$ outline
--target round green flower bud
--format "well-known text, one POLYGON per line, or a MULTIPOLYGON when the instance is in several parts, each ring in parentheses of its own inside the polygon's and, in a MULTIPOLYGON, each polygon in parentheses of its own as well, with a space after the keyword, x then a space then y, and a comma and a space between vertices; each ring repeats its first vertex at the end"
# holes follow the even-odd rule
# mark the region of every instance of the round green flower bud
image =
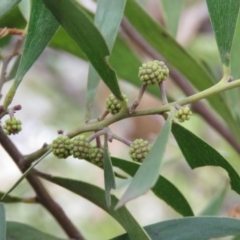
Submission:
POLYGON ((143 162, 143 161, 146 157, 151 148, 151 146, 148 141, 141 139, 135 139, 130 146, 129 154, 133 161, 139 162, 143 162))
POLYGON ((147 63, 143 63, 141 67, 139 69, 139 73, 138 75, 141 81, 146 84, 149 85, 153 85, 161 82, 166 80, 168 78, 169 74, 169 70, 165 64, 161 61, 154 60, 147 63))
POLYGON ((20 120, 18 120, 14 117, 6 120, 4 125, 3 126, 3 127, 5 134, 9 135, 13 134, 14 135, 18 133, 22 130, 22 124, 20 120))
MULTIPOLYGON (((112 94, 110 94, 108 98, 106 100, 106 108, 110 114, 111 113, 113 115, 118 113, 121 110, 122 106, 120 101, 112 94)), ((126 95, 124 94, 122 94, 123 97, 125 102, 129 101, 128 100, 126 95)))
POLYGON ((53 139, 52 146, 52 151, 55 156, 60 159, 64 159, 70 156, 70 140, 68 136, 61 136, 63 135, 59 136, 54 140, 53 139))
POLYGON ((80 159, 85 159, 89 158, 89 154, 91 149, 91 145, 89 141, 83 134, 72 139, 70 145, 70 154, 74 156, 73 157, 80 159))
POLYGON ((100 167, 103 167, 103 161, 104 153, 104 149, 102 148, 92 147, 90 151, 89 158, 91 162, 92 163, 100 167))
POLYGON ((183 122, 190 119, 190 118, 192 114, 192 112, 189 107, 185 107, 181 109, 180 109, 175 113, 175 117, 180 121, 178 122, 183 122))

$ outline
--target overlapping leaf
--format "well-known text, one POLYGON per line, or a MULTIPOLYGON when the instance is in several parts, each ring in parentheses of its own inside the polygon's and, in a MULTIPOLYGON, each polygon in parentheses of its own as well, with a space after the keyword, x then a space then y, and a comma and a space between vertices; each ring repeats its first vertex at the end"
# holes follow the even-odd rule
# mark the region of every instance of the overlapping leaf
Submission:
POLYGON ((46 5, 62 26, 66 31, 74 40, 77 44, 80 47, 103 80, 110 89, 118 99, 123 100, 117 80, 116 74, 114 70, 109 66, 105 58, 110 55, 110 53, 106 43, 102 36, 91 20, 89 18, 82 10, 78 4, 73 0, 58 1, 52 0, 42 0, 46 5))
MULTIPOLYGON (((22 202, 22 199, 17 197, 11 196, 6 196, 3 202, 6 203, 15 203, 22 202)), ((6 193, 0 192, 0 198, 2 198, 5 194, 6 193)))
POLYGON ((12 86, 6 96, 4 100, 4 105, 6 109, 11 102, 18 87, 21 82, 23 77, 40 55, 43 51, 55 33, 59 25, 51 13, 42 2, 41 0, 33 0, 32 3, 31 13, 28 31, 26 39, 22 56, 20 61, 18 70, 12 86))
MULTIPOLYGON (((184 216, 193 216, 194 214, 189 204, 185 198, 181 193, 172 183, 162 176, 159 176, 157 181, 153 188, 151 189, 155 195, 164 201, 173 208, 173 209, 179 213, 184 216)), ((114 166, 120 168, 131 176, 134 176, 140 166, 140 165, 134 162, 132 162, 112 157, 112 162, 114 166)))
POLYGON ((192 169, 205 166, 216 166, 221 167, 226 170, 230 178, 231 186, 233 190, 240 194, 240 177, 232 166, 213 148, 205 142, 189 131, 180 125, 175 123, 174 123, 172 127, 172 132, 185 158, 189 165, 192 169))
MULTIPOLYGON (((199 90, 201 91, 208 88, 212 86, 214 81, 210 76, 195 59, 188 54, 163 28, 146 13, 139 5, 135 0, 131 0, 127 2, 125 9, 125 15, 130 22, 149 44, 169 62, 173 66, 177 68, 182 74, 186 76, 191 83, 199 90)), ((212 106, 228 124, 233 131, 233 134, 237 132, 238 127, 235 122, 230 111, 227 106, 225 101, 221 95, 222 94, 211 96, 208 100, 212 106)))
MULTIPOLYGON (((152 240, 157 240, 161 239, 168 240, 175 240, 173 239, 180 240, 208 240, 213 238, 217 238, 239 234, 240 232, 240 220, 228 218, 212 217, 189 217, 185 218, 173 220, 158 223, 144 227, 150 236, 152 240)), ((131 239, 126 233, 111 240, 129 240, 131 239)))
POLYGON ((10 0, 12 1, 6 0, 1 0, 0 3, 0 18, 4 17, 7 13, 11 11, 21 0, 10 0))
POLYGON ((167 120, 164 125, 153 146, 145 159, 135 175, 132 180, 129 186, 118 203, 116 207, 117 208, 121 207, 129 201, 140 196, 145 193, 154 186, 159 176, 159 173, 163 158, 171 129, 173 115, 173 111, 169 115, 167 120))
MULTIPOLYGON (((42 175, 42 177, 47 180, 63 187, 87 199, 104 210, 119 222, 133 240, 134 239, 148 240, 150 239, 143 228, 139 225, 126 208, 124 207, 118 210, 114 210, 114 207, 112 206, 109 208, 106 203, 105 194, 103 190, 93 185, 79 181, 47 175, 42 175)), ((116 204, 118 200, 115 196, 111 196, 112 205, 116 204)))
MULTIPOLYGON (((110 51, 112 50, 118 31, 119 26, 123 15, 126 0, 120 0, 116 1, 108 0, 99 0, 97 4, 97 8, 94 20, 96 26, 103 36, 110 51)), ((87 118, 90 118, 90 113, 96 92, 100 81, 100 77, 94 68, 92 64, 90 64, 88 76, 87 95, 87 118)))

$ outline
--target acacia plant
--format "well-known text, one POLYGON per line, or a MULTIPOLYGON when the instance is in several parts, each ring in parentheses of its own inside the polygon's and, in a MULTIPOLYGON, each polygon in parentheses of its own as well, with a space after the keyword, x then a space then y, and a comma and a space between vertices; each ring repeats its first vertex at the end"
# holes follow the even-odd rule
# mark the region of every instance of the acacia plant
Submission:
POLYGON ((0 89, 10 80, 6 92, 2 92, 0 111, 1 120, 0 135, 1 144, 23 174, 14 186, 2 195, 0 207, 0 239, 50 239, 60 239, 21 223, 5 221, 4 204, 24 201, 42 205, 55 219, 70 239, 86 239, 86 231, 76 227, 48 191, 48 187, 42 179, 49 181, 85 198, 105 211, 121 225, 126 233, 113 239, 130 239, 134 240, 157 239, 171 240, 206 239, 236 235, 240 234, 240 220, 226 217, 218 217, 219 203, 223 201, 224 195, 210 202, 205 214, 214 216, 197 216, 184 196, 176 187, 177 183, 171 182, 161 175, 161 168, 169 137, 172 133, 187 163, 192 169, 207 166, 217 166, 224 169, 228 174, 232 190, 240 195, 240 178, 238 172, 219 152, 183 126, 182 122, 189 121, 194 114, 199 115, 240 153, 240 134, 238 96, 237 89, 240 85, 240 67, 239 60, 240 40, 240 19, 239 15, 240 0, 231 1, 221 0, 206 0, 207 5, 222 64, 222 77, 217 79, 209 64, 188 53, 175 39, 183 1, 161 0, 164 17, 164 24, 160 24, 148 14, 136 0, 100 0, 96 2, 97 8, 94 14, 74 0, 30 0, 30 17, 24 20, 17 6, 22 0, 0 0, 0 13, 1 23, 0 36, 9 53, 1 55, 1 69, 0 89), (34 152, 24 155, 14 144, 14 135, 26 130, 17 113, 25 110, 20 100, 16 105, 13 102, 26 74, 47 46, 65 51, 89 62, 88 79, 86 93, 86 117, 84 122, 67 130, 56 130, 56 137, 34 152), (71 179, 55 176, 50 172, 37 171, 36 165, 47 158, 51 154, 60 159, 65 159, 71 156, 77 160, 88 161, 94 167, 102 168, 105 190, 81 180, 81 176, 77 179, 71 179), (126 203, 146 193, 150 190, 184 218, 159 222, 148 226, 141 226, 126 207, 126 203), (124 119, 155 114, 166 121, 152 145, 143 137, 132 141, 111 131, 111 125, 124 119), (93 112, 94 101, 100 81, 104 82, 111 92, 99 117, 93 112), (115 157, 109 151, 108 145, 114 140, 129 146, 130 161, 115 157), (25 178, 37 196, 27 200, 20 196, 14 196, 9 193, 25 178), (118 77, 127 81, 139 89, 134 101, 128 100, 128 96, 120 89, 118 77), (146 91, 159 99, 159 106, 139 110, 138 107, 146 91), (115 179, 131 178, 129 186, 119 199, 114 195, 115 179), (169 98, 170 91, 166 86, 170 78, 186 95, 180 99, 169 98), (205 98, 209 104, 198 101, 205 98), (222 93, 231 90, 230 94, 222 93), (14 36, 10 42, 9 36, 14 36), (142 53, 137 55, 137 49, 142 53))

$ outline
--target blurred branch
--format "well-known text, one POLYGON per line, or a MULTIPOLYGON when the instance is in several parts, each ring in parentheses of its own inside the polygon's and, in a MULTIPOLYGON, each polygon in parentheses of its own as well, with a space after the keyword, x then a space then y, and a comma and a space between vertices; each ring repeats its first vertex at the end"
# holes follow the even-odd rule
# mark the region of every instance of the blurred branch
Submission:
MULTIPOLYGON (((213 128, 226 139, 237 152, 240 153, 240 146, 235 139, 233 135, 229 130, 226 125, 222 124, 213 114, 211 110, 202 102, 197 102, 192 103, 194 110, 198 113, 207 121, 209 125, 213 128)), ((149 56, 154 59, 160 60, 164 60, 162 56, 149 45, 128 21, 124 18, 121 25, 123 30, 130 39, 139 47, 140 47, 143 52, 149 56)), ((187 80, 176 70, 170 67, 169 68, 170 72, 170 76, 174 82, 178 85, 187 96, 194 95, 196 92, 187 80)))
MULTIPOLYGON (((40 203, 49 211, 71 239, 80 240, 84 240, 84 238, 78 230, 73 224, 62 209, 51 197, 43 185, 39 178, 32 173, 29 173, 26 177, 26 178, 36 193, 37 195, 36 200, 40 203)), ((24 159, 24 157, 23 156, 12 142, 5 134, 2 128, 0 126, 0 142, 3 147, 13 160, 22 172, 23 172, 30 166, 19 167, 24 165, 22 163, 24 159)))

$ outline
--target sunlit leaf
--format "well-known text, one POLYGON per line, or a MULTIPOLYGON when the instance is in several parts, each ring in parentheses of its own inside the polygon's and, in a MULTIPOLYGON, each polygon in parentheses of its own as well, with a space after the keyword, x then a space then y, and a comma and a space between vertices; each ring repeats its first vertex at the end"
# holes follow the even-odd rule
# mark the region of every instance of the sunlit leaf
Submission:
MULTIPOLYGON (((193 216, 194 214, 189 204, 185 198, 181 193, 172 183, 162 176, 159 176, 157 181, 153 188, 151 189, 155 195, 164 201, 169 205, 176 211, 182 215, 185 216, 193 216)), ((112 162, 114 166, 120 168, 131 176, 134 176, 140 166, 138 163, 128 161, 112 157, 112 162)))
MULTIPOLYGON (((110 51, 112 50, 118 31, 122 18, 126 1, 127 0, 120 0, 116 1, 108 0, 99 0, 97 3, 97 8, 94 20, 95 25, 101 33, 105 40, 110 51)), ((91 109, 98 86, 100 81, 100 77, 97 73, 92 64, 91 66, 90 64, 88 76, 87 95, 87 118, 89 118, 91 109)))
POLYGON ((172 132, 185 158, 189 165, 192 169, 205 166, 216 166, 221 167, 226 170, 230 178, 231 188, 239 194, 240 194, 240 177, 232 166, 213 148, 205 142, 189 131, 180 125, 175 123, 174 123, 172 127, 172 132))
POLYGON ((59 238, 58 238, 42 232, 28 225, 21 223, 16 222, 12 222, 8 221, 7 224, 7 239, 5 240, 64 240, 59 238))
POLYGON ((96 186, 90 184, 75 180, 57 177, 43 174, 45 175, 40 176, 47 180, 63 187, 87 199, 104 210, 120 223, 132 239, 150 240, 150 239, 146 233, 140 225, 136 221, 125 207, 115 211, 113 206, 117 203, 118 199, 114 196, 111 196, 111 200, 112 204, 110 208, 106 205, 105 192, 101 189, 96 186))
POLYGON ((27 72, 43 51, 48 44, 52 37, 55 33, 59 25, 51 13, 42 2, 41 0, 33 0, 32 3, 30 20, 27 34, 23 52, 20 62, 18 70, 12 86, 8 92, 4 100, 4 105, 6 109, 11 102, 14 96, 16 91, 24 76, 27 72))
POLYGON ((83 51, 102 79, 118 99, 123 100, 120 89, 118 85, 116 74, 114 70, 109 66, 105 58, 110 55, 110 53, 106 43, 102 36, 96 27, 86 14, 82 10, 76 1, 72 0, 59 1, 51 0, 42 0, 46 5, 69 35, 70 35, 82 50, 83 51))
POLYGON ((4 17, 7 13, 11 11, 21 0, 10 0, 12 1, 6 0, 1 0, 0 3, 0 18, 4 17))
POLYGON ((173 112, 169 114, 168 118, 160 132, 153 146, 132 180, 129 186, 118 203, 116 207, 117 208, 121 207, 129 201, 142 195, 154 186, 159 176, 159 172, 161 167, 163 158, 171 130, 172 120, 173 116, 173 112))
MULTIPOLYGON (((150 236, 152 240, 158 240, 162 239, 167 240, 174 240, 172 239, 181 240, 208 240, 211 238, 216 238, 228 236, 235 235, 240 233, 240 220, 228 218, 212 217, 188 217, 186 218, 178 219, 174 220, 166 221, 158 223, 144 227, 150 236)), ((126 234, 125 234, 112 239, 113 240, 130 240, 131 238, 126 234)))
POLYGON ((207 0, 207 3, 211 21, 215 35, 218 47, 222 61, 223 64, 228 67, 230 64, 230 56, 232 44, 238 16, 240 5, 240 0, 227 0, 229 1, 221 0, 207 0))

